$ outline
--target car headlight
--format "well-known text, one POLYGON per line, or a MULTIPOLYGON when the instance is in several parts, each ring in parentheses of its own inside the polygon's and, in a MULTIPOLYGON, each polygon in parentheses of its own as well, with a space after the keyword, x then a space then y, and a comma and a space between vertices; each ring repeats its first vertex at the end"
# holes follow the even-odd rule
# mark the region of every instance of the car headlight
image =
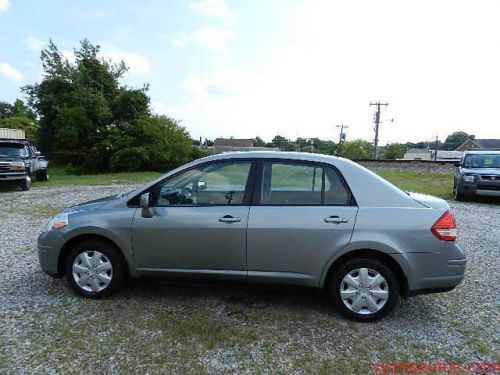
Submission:
POLYGON ((12 162, 11 165, 10 170, 19 171, 24 171, 26 168, 24 162, 12 162))
POLYGON ((472 175, 464 175, 463 177, 463 181, 466 182, 474 182, 474 176, 472 175))
POLYGON ((68 214, 66 213, 61 213, 52 218, 48 224, 46 229, 47 231, 56 230, 67 226, 68 224, 68 214))

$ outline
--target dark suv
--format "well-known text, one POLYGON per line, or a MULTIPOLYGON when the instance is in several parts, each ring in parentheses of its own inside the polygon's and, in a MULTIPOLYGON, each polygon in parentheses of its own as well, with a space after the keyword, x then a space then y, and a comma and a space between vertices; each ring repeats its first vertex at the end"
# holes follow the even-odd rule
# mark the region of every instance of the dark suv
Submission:
POLYGON ((454 179, 454 196, 456 200, 461 200, 475 196, 481 196, 500 197, 500 151, 466 151, 461 161, 454 179))
POLYGON ((38 181, 44 181, 48 180, 48 176, 47 172, 48 162, 41 154, 32 143, 26 140, 0 139, 0 182, 18 182, 23 190, 29 190, 31 186, 31 175, 35 176, 38 181))

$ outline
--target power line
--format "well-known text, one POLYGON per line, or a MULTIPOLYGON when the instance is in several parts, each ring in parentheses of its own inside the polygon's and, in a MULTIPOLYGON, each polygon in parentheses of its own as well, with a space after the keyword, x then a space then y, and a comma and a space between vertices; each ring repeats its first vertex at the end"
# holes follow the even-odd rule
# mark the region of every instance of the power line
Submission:
POLYGON ((381 111, 380 107, 383 106, 387 107, 389 103, 381 103, 380 101, 375 103, 370 103, 370 106, 376 106, 377 108, 374 119, 375 126, 374 131, 375 131, 374 146, 373 155, 373 159, 377 159, 378 136, 379 135, 380 117, 381 111))

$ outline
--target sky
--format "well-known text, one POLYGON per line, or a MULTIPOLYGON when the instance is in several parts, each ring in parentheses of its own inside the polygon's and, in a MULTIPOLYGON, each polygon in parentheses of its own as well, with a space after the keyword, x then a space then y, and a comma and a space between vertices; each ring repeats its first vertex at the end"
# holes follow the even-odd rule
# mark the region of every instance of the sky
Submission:
POLYGON ((500 138, 500 0, 467 1, 459 0, 345 0, 170 0, 166 1, 88 0, 81 1, 45 0, 0 0, 0 102, 24 99, 20 86, 42 80, 40 51, 52 40, 71 62, 73 49, 85 38, 101 46, 102 56, 113 61, 123 60, 130 68, 121 83, 134 87, 149 83, 152 111, 180 120, 194 139, 220 137, 251 138, 258 136, 268 141, 278 134, 294 140, 297 136, 307 138, 338 139, 338 124, 346 124, 347 139, 373 140, 373 111, 370 102, 380 101, 390 103, 381 113, 380 144, 397 142, 442 140, 453 131, 461 130, 480 138, 500 138))

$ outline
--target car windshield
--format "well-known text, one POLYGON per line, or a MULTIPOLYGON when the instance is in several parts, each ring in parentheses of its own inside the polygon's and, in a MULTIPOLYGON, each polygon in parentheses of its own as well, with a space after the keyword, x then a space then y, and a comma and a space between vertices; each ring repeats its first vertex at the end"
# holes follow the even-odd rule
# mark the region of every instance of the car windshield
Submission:
POLYGON ((0 143, 0 155, 19 157, 20 156, 26 156, 25 150, 23 145, 19 144, 4 143, 0 143))
POLYGON ((500 168, 500 154, 476 154, 472 155, 466 155, 463 165, 467 168, 500 168))

